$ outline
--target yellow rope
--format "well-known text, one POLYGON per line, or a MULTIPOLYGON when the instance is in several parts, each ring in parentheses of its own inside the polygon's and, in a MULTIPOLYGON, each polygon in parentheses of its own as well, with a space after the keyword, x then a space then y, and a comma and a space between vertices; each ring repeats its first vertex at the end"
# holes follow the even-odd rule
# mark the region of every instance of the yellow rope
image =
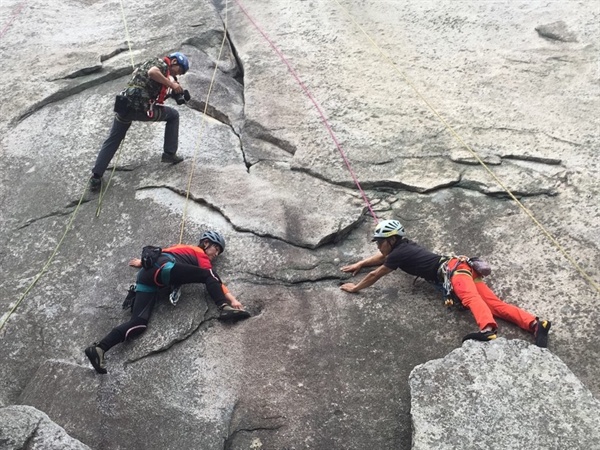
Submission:
POLYGON ((126 19, 124 11, 123 0, 121 0, 120 3, 120 7, 122 15, 122 19, 124 24, 126 35, 126 39, 128 46, 131 63, 132 69, 134 66, 134 62, 133 58, 131 45, 130 40, 130 36, 126 19))
MULTIPOLYGON (((97 217, 99 217, 101 210, 102 206, 102 202, 106 193, 107 192, 119 162, 121 153, 121 149, 123 145, 123 140, 120 144, 116 154, 116 160, 114 164, 108 180, 104 189, 102 189, 102 184, 100 191, 98 200, 98 204, 95 215, 97 217)), ((130 36, 126 19, 123 4, 123 0, 121 0, 120 5, 121 13, 126 35, 126 40, 128 47, 131 65, 134 70, 135 68, 132 51, 130 36)))
MULTIPOLYGON (((82 195, 75 209, 72 214, 67 226, 62 236, 50 257, 37 275, 15 304, 4 317, 0 325, 0 331, 3 329, 7 321, 44 274, 47 270, 53 260, 72 225, 73 222, 82 203, 89 186, 89 180, 86 178, 84 190, 82 195)), ((100 190, 98 205, 96 211, 96 217, 98 217, 101 210, 102 200, 107 191, 120 158, 121 143, 117 152, 117 158, 109 179, 105 188, 100 190)), ((134 67, 133 59, 127 24, 125 17, 122 0, 121 1, 121 9, 123 21, 125 26, 127 43, 128 44, 132 67, 134 67)))
POLYGON ((542 232, 567 260, 592 286, 596 291, 600 293, 600 285, 593 280, 573 258, 547 229, 536 219, 531 211, 526 206, 521 203, 479 156, 454 130, 429 102, 389 56, 356 21, 350 14, 347 9, 338 0, 334 0, 350 20, 367 38, 375 48, 400 76, 415 92, 419 97, 429 108, 433 113, 444 125, 462 146, 468 150, 497 183, 508 195, 529 217, 542 232))
POLYGON ((186 197, 183 210, 180 229, 179 244, 183 243, 183 237, 187 213, 188 203, 190 195, 191 185, 194 173, 196 159, 202 138, 207 115, 207 111, 210 97, 218 69, 218 64, 221 59, 222 52, 226 41, 228 21, 228 0, 225 1, 225 14, 223 38, 209 87, 207 94, 199 133, 196 147, 192 161, 186 191, 186 197))
POLYGON ((600 285, 593 280, 556 239, 534 216, 532 212, 519 201, 515 196, 493 172, 484 162, 479 156, 456 132, 421 93, 405 74, 398 68, 396 64, 357 22, 344 6, 340 4, 339 0, 334 0, 351 21, 367 38, 383 57, 401 77, 414 91, 418 96, 429 108, 452 134, 460 144, 470 152, 484 169, 489 173, 496 182, 509 196, 527 215, 559 251, 582 276, 583 278, 587 280, 596 291, 600 294, 600 285))
POLYGON ((82 203, 88 188, 88 182, 87 178, 83 192, 83 193, 75 209, 74 210, 62 236, 56 246, 53 252, 41 270, 36 276, 32 282, 24 292, 19 299, 6 315, 0 325, 0 332, 8 320, 26 296, 29 293, 49 267, 71 227, 72 224, 82 203))
POLYGON ((101 187, 98 200, 98 204, 95 215, 97 217, 99 217, 101 210, 102 205, 102 201, 107 192, 117 167, 120 159, 121 153, 120 151, 123 145, 123 140, 120 144, 116 154, 116 159, 105 187, 104 190, 101 184, 101 187))

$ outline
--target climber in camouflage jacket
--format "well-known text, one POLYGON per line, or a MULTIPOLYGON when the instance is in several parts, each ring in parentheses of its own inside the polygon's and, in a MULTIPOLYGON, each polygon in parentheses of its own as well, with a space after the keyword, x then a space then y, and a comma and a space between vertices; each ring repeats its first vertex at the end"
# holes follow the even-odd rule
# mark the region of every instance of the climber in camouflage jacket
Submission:
POLYGON ((178 82, 176 77, 187 72, 189 68, 188 58, 180 52, 175 52, 163 58, 154 58, 138 65, 135 69, 132 77, 127 86, 117 97, 115 103, 115 115, 109 136, 102 146, 96 160, 89 183, 91 192, 99 191, 102 185, 102 176, 119 147, 133 121, 157 121, 166 122, 162 162, 176 164, 184 160, 176 154, 178 147, 179 113, 175 109, 163 105, 164 100, 170 95, 184 94, 184 90, 178 82))

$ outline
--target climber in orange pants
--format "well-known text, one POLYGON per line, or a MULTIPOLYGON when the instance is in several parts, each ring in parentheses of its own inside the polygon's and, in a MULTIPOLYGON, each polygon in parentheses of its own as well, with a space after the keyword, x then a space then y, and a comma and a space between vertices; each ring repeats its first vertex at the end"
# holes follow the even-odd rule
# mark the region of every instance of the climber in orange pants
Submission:
POLYGON ((532 326, 537 320, 536 316, 514 305, 506 303, 496 296, 467 262, 462 262, 453 257, 448 263, 449 267, 457 266, 450 280, 455 295, 460 299, 463 306, 471 311, 479 328, 484 332, 497 330, 497 325, 494 316, 515 324, 528 332, 532 332, 532 326))
POLYGON ((448 302, 453 297, 472 313, 480 331, 466 335, 463 340, 491 341, 497 337, 497 325, 495 317, 511 322, 534 335, 536 345, 546 348, 551 322, 547 320, 542 320, 514 305, 506 303, 496 296, 481 278, 489 268, 486 263, 475 258, 457 257, 447 257, 433 252, 407 239, 402 225, 396 220, 384 220, 377 225, 372 238, 378 249, 377 253, 353 264, 342 267, 342 271, 355 275, 364 267, 379 266, 357 283, 344 283, 340 288, 345 292, 355 293, 374 284, 379 279, 397 269, 426 280, 435 285, 439 286, 446 292, 448 302))

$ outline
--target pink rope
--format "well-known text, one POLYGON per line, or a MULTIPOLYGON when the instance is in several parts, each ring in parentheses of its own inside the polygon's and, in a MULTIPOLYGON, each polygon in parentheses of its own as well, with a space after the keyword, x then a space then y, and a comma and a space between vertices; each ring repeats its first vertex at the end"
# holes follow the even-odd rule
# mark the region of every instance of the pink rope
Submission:
POLYGON ((0 39, 1 39, 10 27, 19 14, 23 11, 25 4, 29 1, 27 0, 23 0, 13 11, 12 15, 9 19, 5 24, 3 28, 0 32, 0 39))
POLYGON ((350 174, 362 197, 376 223, 378 222, 378 218, 374 212, 370 203, 363 189, 362 188, 354 171, 332 128, 327 120, 323 111, 312 94, 300 78, 296 72, 280 50, 275 45, 266 34, 258 25, 241 3, 239 0, 234 0, 257 30, 265 39, 285 64, 292 75, 316 108, 321 118, 324 125, 327 129, 339 152, 350 174))

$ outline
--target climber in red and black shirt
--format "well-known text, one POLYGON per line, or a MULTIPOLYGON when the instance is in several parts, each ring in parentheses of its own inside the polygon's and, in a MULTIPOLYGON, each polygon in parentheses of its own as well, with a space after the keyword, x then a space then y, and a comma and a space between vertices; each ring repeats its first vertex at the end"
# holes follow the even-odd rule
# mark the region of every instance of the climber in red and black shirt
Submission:
POLYGON ((135 298, 132 309, 132 315, 130 320, 116 327, 98 343, 93 344, 84 351, 97 373, 106 373, 104 355, 109 349, 131 337, 138 336, 146 330, 157 296, 158 289, 171 286, 180 286, 184 284, 199 283, 205 284, 208 292, 220 311, 219 320, 237 320, 246 318, 251 315, 244 310, 243 306, 221 281, 212 268, 212 260, 225 250, 225 240, 219 232, 209 231, 202 234, 198 246, 186 245, 177 245, 163 249, 152 266, 148 268, 142 268, 142 261, 138 259, 132 259, 129 264, 140 269, 136 278, 135 298))

